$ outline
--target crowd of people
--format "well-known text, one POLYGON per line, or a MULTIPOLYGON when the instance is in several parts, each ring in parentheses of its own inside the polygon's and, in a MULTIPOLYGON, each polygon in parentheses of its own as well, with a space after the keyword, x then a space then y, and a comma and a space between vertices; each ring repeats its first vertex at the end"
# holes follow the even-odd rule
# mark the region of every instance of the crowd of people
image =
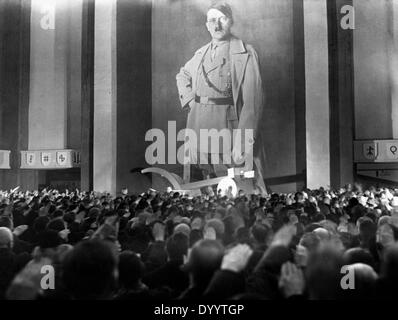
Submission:
POLYGON ((161 193, 151 189, 140 195, 129 195, 126 189, 120 196, 114 197, 106 193, 48 190, 23 192, 17 189, 0 192, 0 299, 20 299, 41 300, 45 299, 188 300, 225 299, 243 300, 258 299, 301 299, 305 300, 334 299, 390 299, 398 297, 398 190, 371 187, 364 191, 360 185, 349 185, 339 190, 305 190, 290 194, 248 195, 240 191, 235 198, 213 194, 193 197, 172 191, 161 193), (51 276, 48 270, 53 270, 54 280, 51 276))

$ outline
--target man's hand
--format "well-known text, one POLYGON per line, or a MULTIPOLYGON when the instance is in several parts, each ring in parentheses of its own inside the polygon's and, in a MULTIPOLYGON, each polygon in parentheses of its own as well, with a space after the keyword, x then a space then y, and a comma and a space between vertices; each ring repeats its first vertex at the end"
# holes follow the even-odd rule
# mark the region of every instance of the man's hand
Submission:
POLYGON ((185 110, 189 113, 192 109, 195 103, 195 100, 194 99, 192 100, 184 106, 183 110, 185 110))
POLYGON ((279 287, 286 298, 290 297, 294 295, 300 295, 304 292, 305 283, 304 279, 303 272, 292 263, 291 262, 287 262, 282 265, 280 278, 279 279, 279 287))
POLYGON ((13 234, 18 237, 19 236, 25 232, 28 228, 28 225, 20 225, 16 227, 15 227, 13 231, 13 234))
POLYGON ((40 208, 39 212, 39 216, 47 216, 48 214, 49 209, 51 205, 51 203, 48 203, 47 205, 40 208))
POLYGON ((202 220, 200 218, 196 218, 192 220, 191 225, 191 229, 194 230, 200 230, 202 227, 202 220))
POLYGON ((164 241, 165 235, 165 227, 163 224, 159 223, 155 223, 152 230, 153 238, 154 236, 155 241, 164 241))
POLYGON ((3 214, 5 216, 12 217, 12 208, 13 208, 12 204, 8 204, 5 208, 3 214))
POLYGON ((295 225, 285 225, 279 230, 278 231, 275 235, 271 245, 276 246, 280 245, 283 246, 287 247, 296 233, 297 229, 295 225))
POLYGON ((191 253, 192 252, 192 248, 188 248, 187 254, 183 256, 183 264, 187 264, 189 262, 191 253))
POLYGON ((20 188, 20 186, 17 186, 17 187, 11 190, 10 189, 10 194, 12 194, 19 190, 20 188))
POLYGON ((204 239, 212 240, 216 240, 216 232, 214 228, 212 227, 207 227, 204 231, 204 239))
POLYGON ((60 230, 58 234, 63 240, 67 241, 68 239, 68 235, 70 234, 70 230, 69 229, 65 229, 61 231, 60 230))
POLYGON ((244 244, 239 244, 231 249, 228 253, 224 255, 223 260, 221 266, 221 270, 227 270, 232 271, 238 273, 245 269, 250 258, 253 252, 253 251, 248 245, 244 244))
MULTIPOLYGON (((81 211, 77 214, 76 214, 75 218, 75 222, 80 223, 82 222, 85 217, 86 213, 85 211, 81 211)), ((71 211, 77 213, 78 210, 78 207, 76 208, 77 210, 75 211, 76 210, 71 211)))
POLYGON ((234 148, 232 151, 232 159, 233 163, 237 164, 239 165, 244 163, 245 159, 245 154, 241 152, 241 151, 234 148))
POLYGON ((314 196, 310 196, 309 198, 309 202, 315 204, 313 205, 317 205, 317 201, 315 197, 314 196))

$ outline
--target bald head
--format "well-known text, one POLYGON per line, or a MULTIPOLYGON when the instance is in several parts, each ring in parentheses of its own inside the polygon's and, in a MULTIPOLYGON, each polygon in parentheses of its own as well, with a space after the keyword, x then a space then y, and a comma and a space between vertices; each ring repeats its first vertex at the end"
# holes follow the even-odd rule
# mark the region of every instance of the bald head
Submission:
POLYGON ((12 248, 13 244, 13 235, 10 229, 5 227, 0 227, 0 248, 12 248))
POLYGON ((313 231, 321 240, 326 241, 330 239, 330 235, 328 231, 324 228, 317 228, 313 231))

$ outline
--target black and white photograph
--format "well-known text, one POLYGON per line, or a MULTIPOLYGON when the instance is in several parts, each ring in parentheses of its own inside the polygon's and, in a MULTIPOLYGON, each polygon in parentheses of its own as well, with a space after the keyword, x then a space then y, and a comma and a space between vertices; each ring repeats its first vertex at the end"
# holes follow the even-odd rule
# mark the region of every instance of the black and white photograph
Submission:
POLYGON ((282 304, 318 301, 378 301, 398 299, 398 0, 0 0, 0 301, 33 300, 46 304, 52 301, 95 300, 128 301, 130 307, 140 306, 147 315, 159 319, 170 319, 226 316, 235 318, 248 313, 251 302, 268 300, 282 304))

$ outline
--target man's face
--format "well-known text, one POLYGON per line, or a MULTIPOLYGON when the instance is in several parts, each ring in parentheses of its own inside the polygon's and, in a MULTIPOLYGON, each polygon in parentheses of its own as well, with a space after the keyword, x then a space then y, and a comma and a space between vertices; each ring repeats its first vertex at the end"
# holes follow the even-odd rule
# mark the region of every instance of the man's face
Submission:
POLYGON ((232 26, 232 21, 220 11, 216 9, 210 9, 207 14, 207 21, 206 26, 209 32, 214 40, 223 40, 229 37, 231 28, 232 26))

